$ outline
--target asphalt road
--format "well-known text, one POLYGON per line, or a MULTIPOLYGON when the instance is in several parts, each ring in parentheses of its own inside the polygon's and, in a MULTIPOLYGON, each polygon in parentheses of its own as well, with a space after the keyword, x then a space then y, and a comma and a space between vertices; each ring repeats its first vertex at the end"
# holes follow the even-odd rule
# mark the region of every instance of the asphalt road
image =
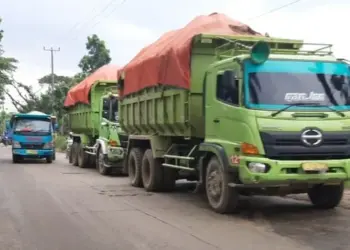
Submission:
POLYGON ((10 148, 0 148, 0 250, 12 250, 16 249, 31 250, 138 250, 176 249, 180 250, 247 249, 273 250, 302 249, 333 250, 350 249, 350 211, 345 203, 334 211, 319 211, 312 208, 307 201, 293 199, 260 197, 244 199, 241 213, 234 215, 217 215, 209 209, 206 202, 201 196, 189 193, 187 184, 180 186, 177 192, 169 194, 151 194, 129 186, 127 177, 103 177, 92 169, 80 169, 69 165, 61 153, 55 163, 49 164, 37 162, 16 164, 11 164, 10 148))

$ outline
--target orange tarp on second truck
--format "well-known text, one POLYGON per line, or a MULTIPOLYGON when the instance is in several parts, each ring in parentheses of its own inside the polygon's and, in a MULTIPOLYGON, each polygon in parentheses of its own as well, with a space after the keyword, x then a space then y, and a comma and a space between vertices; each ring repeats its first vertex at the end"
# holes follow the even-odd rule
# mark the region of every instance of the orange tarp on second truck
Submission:
POLYGON ((125 84, 123 90, 120 94, 125 95, 136 92, 145 88, 160 84, 174 86, 182 88, 189 89, 190 85, 190 67, 191 43, 194 36, 205 33, 223 35, 239 35, 262 36, 261 34, 253 30, 249 26, 234 20, 223 14, 215 13, 208 15, 202 15, 195 18, 183 28, 166 33, 153 43, 141 50, 122 70, 125 74, 125 84))
POLYGON ((118 77, 118 74, 120 67, 113 65, 104 65, 86 78, 78 84, 72 88, 71 88, 67 94, 64 104, 65 107, 73 106, 77 103, 81 103, 88 104, 90 103, 89 97, 89 93, 93 84, 97 81, 117 81, 118 77))

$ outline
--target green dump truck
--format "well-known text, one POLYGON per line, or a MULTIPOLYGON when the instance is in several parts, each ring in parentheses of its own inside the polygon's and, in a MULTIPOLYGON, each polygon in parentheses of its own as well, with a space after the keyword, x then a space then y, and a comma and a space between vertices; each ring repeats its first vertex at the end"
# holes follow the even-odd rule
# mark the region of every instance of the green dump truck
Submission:
MULTIPOLYGON (((148 84, 144 89, 137 85, 138 73, 136 69, 140 62, 130 66, 130 71, 127 65, 118 84, 121 95, 119 107, 121 127, 129 134, 128 151, 128 173, 133 186, 143 187, 148 191, 163 191, 172 190, 177 179, 185 178, 198 181, 198 189, 204 187, 210 206, 218 213, 233 212, 238 206, 239 195, 284 195, 294 193, 307 193, 312 203, 319 208, 328 209, 336 207, 342 199, 344 184, 350 177, 350 129, 349 66, 332 55, 331 45, 319 44, 306 44, 298 40, 278 39, 261 36, 239 36, 200 34, 193 37, 190 46, 190 62, 189 87, 176 87, 171 77, 175 78, 177 74, 169 74, 164 84, 148 84)), ((155 65, 154 61, 149 60, 142 66, 150 75, 151 63, 155 65)), ((163 60, 171 65, 174 60, 163 60)), ((177 77, 178 83, 183 78, 177 77)), ((183 69, 182 76, 187 74, 183 69)))
POLYGON ((109 67, 103 67, 74 87, 68 93, 65 102, 65 106, 68 111, 69 124, 73 138, 73 142, 69 156, 69 162, 76 166, 83 168, 91 166, 96 166, 100 174, 105 175, 113 171, 122 172, 124 156, 128 137, 120 128, 118 120, 118 95, 116 87, 116 77, 117 68, 109 67), (107 78, 108 74, 113 76, 107 78), (114 81, 108 79, 115 79, 114 81))

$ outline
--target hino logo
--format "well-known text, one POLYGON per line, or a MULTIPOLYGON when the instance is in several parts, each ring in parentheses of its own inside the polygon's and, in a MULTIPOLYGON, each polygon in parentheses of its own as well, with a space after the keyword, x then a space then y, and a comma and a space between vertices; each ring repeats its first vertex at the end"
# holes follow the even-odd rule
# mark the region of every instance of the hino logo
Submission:
POLYGON ((320 145, 323 139, 322 132, 316 129, 306 129, 301 135, 301 139, 304 144, 308 146, 316 146, 320 145))

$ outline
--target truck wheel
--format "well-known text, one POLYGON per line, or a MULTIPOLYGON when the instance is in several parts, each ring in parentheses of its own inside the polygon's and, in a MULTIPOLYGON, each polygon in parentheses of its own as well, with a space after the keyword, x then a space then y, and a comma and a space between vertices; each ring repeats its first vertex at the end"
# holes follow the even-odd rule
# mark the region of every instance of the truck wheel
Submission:
POLYGON ((89 158, 88 157, 89 155, 85 153, 84 149, 82 144, 80 143, 79 145, 78 143, 77 152, 78 166, 81 168, 86 168, 88 165, 89 158))
POLYGON ((142 179, 142 175, 141 171, 142 161, 143 152, 141 148, 132 148, 128 157, 128 173, 131 185, 135 187, 141 187, 143 186, 142 179))
POLYGON ((50 157, 46 157, 46 162, 48 163, 52 163, 53 161, 53 156, 48 156, 50 157))
POLYGON ((156 192, 161 190, 163 185, 163 168, 162 168, 160 160, 153 157, 152 151, 151 149, 147 149, 144 154, 142 161, 142 169, 141 167, 143 185, 146 190, 147 191, 151 191, 156 192))
POLYGON ((72 158, 72 162, 73 166, 78 166, 78 146, 79 146, 77 142, 74 142, 72 145, 71 152, 72 158))
POLYGON ((20 157, 18 155, 12 154, 12 162, 15 163, 19 163, 20 161, 20 157))
POLYGON ((109 170, 105 165, 104 155, 102 150, 99 148, 97 151, 96 163, 96 167, 98 171, 101 175, 106 175, 108 174, 108 170, 109 170))
POLYGON ((341 185, 317 185, 308 190, 308 194, 309 198, 312 203, 316 208, 325 209, 332 209, 338 206, 342 198, 344 190, 344 183, 339 184, 341 185))
POLYGON ((57 160, 56 159, 56 152, 54 147, 53 152, 53 161, 57 160))
POLYGON ((229 175, 225 174, 224 169, 222 165, 219 161, 216 156, 212 157, 207 166, 206 173, 206 180, 205 185, 206 189, 206 193, 208 201, 213 210, 218 213, 227 213, 234 212, 237 208, 239 197, 237 191, 233 188, 228 186, 229 180, 229 175))

